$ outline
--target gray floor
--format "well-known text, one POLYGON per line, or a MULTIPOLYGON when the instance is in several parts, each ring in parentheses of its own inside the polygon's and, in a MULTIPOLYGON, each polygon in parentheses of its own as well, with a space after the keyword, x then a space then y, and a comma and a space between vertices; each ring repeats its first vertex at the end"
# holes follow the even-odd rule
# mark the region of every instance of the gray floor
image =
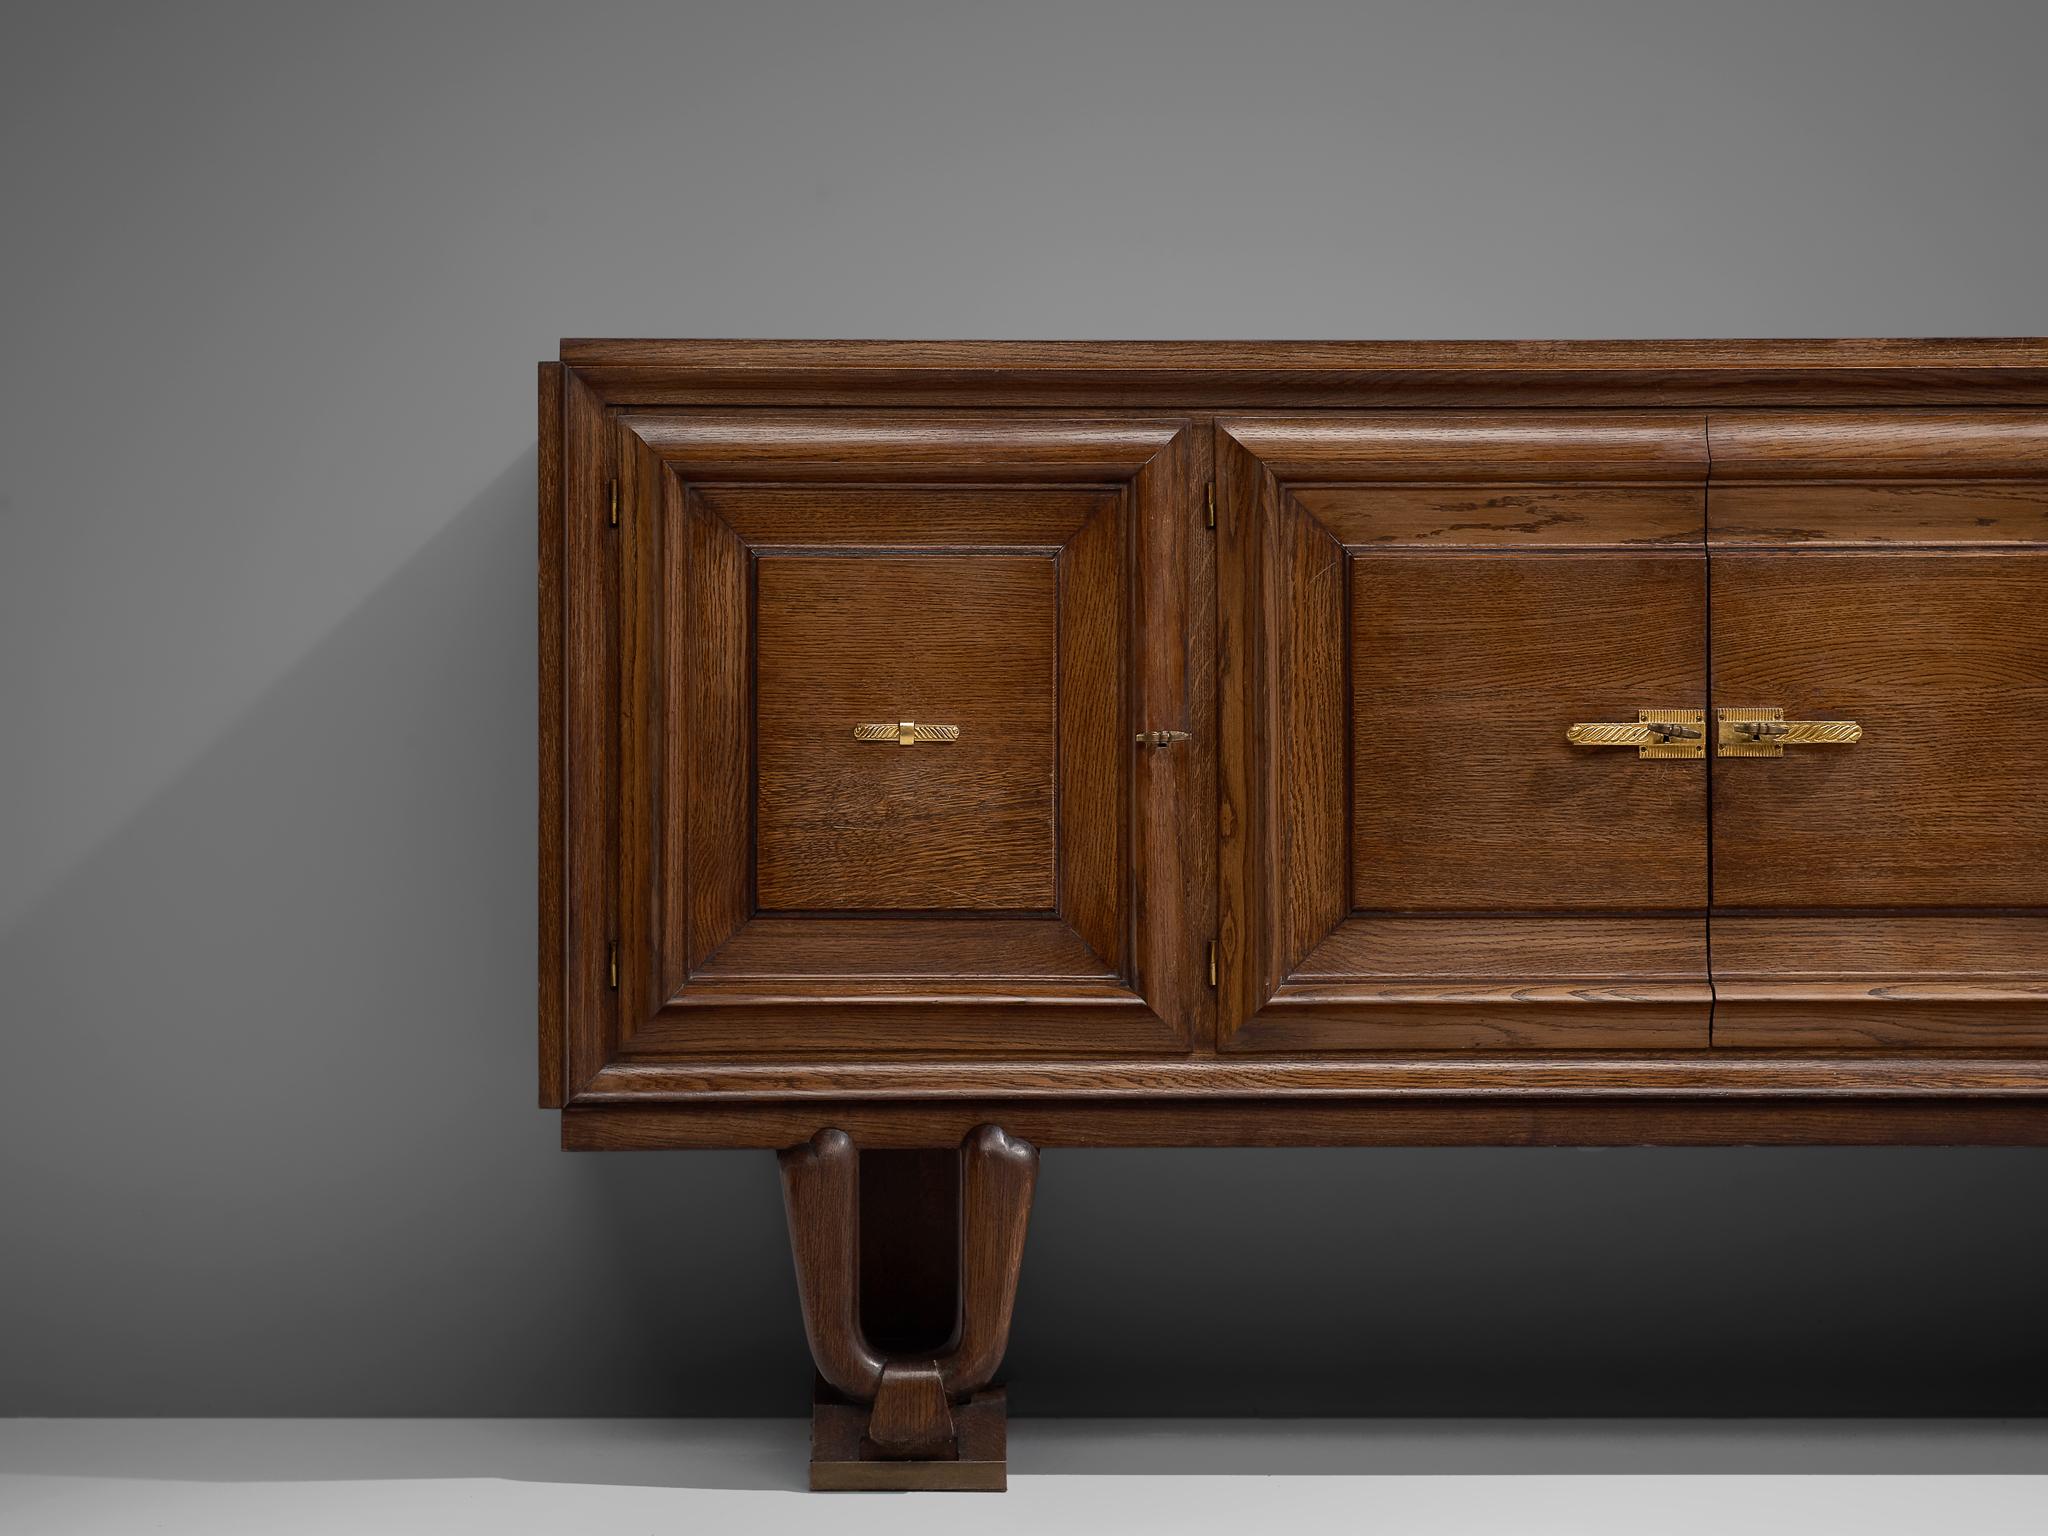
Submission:
POLYGON ((956 1530, 965 1516, 986 1530, 1247 1531, 1281 1521, 1369 1523, 1375 1533, 1620 1533, 1923 1532, 1945 1526, 1983 1536, 2048 1530, 2048 1421, 1015 1421, 1009 1495, 811 1496, 802 1493, 806 1426, 795 1420, 16 1420, 0 1421, 0 1532, 37 1536, 82 1532, 559 1532, 565 1529, 817 1529, 827 1500, 834 1532, 956 1530))

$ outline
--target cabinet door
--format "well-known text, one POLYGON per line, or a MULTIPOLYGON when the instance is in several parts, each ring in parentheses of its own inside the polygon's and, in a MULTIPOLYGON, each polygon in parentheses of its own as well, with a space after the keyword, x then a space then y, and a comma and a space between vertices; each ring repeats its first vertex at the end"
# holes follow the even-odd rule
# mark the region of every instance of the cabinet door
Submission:
POLYGON ((1189 602, 1191 531, 1203 516, 1189 433, 1177 422, 835 412, 795 415, 734 411, 627 414, 620 418, 617 1056, 629 1062, 719 1057, 1031 1056, 1181 1052, 1205 1006, 1206 862, 1190 751, 1140 748, 1139 731, 1192 729, 1188 645, 1214 639, 1189 602))
POLYGON ((1716 711, 1778 714, 1824 740, 1732 738, 1714 761, 1716 1043, 1737 1046, 2036 1045, 2048 1037, 2048 554, 2048 416, 2032 412, 1898 412, 1716 415, 1711 424, 1712 680, 1716 711))
POLYGON ((1588 1046, 1697 1048, 1708 1043, 1707 907, 1705 427, 1698 416, 1392 414, 1231 420, 1220 425, 1217 453, 1224 639, 1222 1032, 1226 1049, 1286 1051, 1588 1046), (1641 728, 1644 718, 1696 731, 1666 747, 1573 745, 1573 725, 1641 728))

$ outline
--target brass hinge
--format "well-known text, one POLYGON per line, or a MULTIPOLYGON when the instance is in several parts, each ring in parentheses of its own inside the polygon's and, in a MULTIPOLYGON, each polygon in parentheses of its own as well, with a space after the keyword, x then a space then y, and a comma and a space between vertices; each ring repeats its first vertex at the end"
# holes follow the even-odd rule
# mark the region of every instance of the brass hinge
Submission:
POLYGON ((611 990, 618 990, 618 944, 616 940, 611 940, 609 948, 609 985, 611 990))
POLYGON ((1219 944, 1217 940, 1212 938, 1209 942, 1207 959, 1208 969, 1208 985, 1213 991, 1218 985, 1218 966, 1219 944))
POLYGON ((609 527, 618 528, 620 520, 619 497, 619 483, 615 476, 609 482, 609 527))
POLYGON ((1213 530, 1217 525, 1214 481, 1207 482, 1206 491, 1206 528, 1213 530))

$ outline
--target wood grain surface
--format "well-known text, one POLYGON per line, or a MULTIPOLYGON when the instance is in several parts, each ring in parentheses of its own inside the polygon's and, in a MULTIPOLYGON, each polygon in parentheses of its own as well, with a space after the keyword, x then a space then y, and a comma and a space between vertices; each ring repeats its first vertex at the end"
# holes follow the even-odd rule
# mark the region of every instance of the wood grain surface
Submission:
POLYGON ((1590 750, 1566 742, 1573 722, 1634 721, 1642 709, 1704 710, 1707 565, 1701 552, 1636 553, 1362 555, 1353 562, 1351 581, 1351 905, 1357 909, 1596 910, 1699 909, 1707 904, 1706 760, 1643 760, 1635 750, 1590 750))
POLYGON ((1388 1146, 1395 1147, 1486 1146, 2048 1146, 2048 1101, 2036 1084, 2031 1096, 1982 1099, 1856 1099, 1829 1092, 1761 1098, 1509 1097, 1380 1101, 1235 1098, 1216 1090, 1177 1100, 1122 1102, 1073 1097, 1060 1101, 951 1100, 937 1103, 779 1104, 572 1108, 562 1116, 562 1143, 571 1150, 647 1150, 701 1147, 783 1148, 823 1124, 847 1126, 866 1146, 932 1146, 993 1117, 1040 1147, 1388 1146))
POLYGON ((590 1144, 700 1144, 790 1131, 830 1104, 878 1137, 957 1139, 959 1106, 1025 1107, 1046 1145, 1088 1140, 2037 1139, 2031 1096, 2048 1094, 2043 1028, 2048 835, 2037 732, 2048 674, 2048 341, 2018 339, 1639 343, 570 343, 541 386, 541 1093, 590 1144), (773 760, 844 692, 894 667, 901 677, 974 677, 1030 718, 1031 758, 892 793, 864 824, 851 748, 780 779, 773 760), (1862 721, 1857 747, 1683 763, 1565 747, 1563 725, 1701 703, 1862 721), (862 565, 900 596, 903 570, 961 569, 923 651, 864 621, 835 574, 862 565), (982 575, 1035 561, 1053 590, 1021 595, 982 575), (1015 683, 1008 635, 1028 634, 1040 686, 1015 683), (915 875, 891 865, 921 834, 935 853, 915 875), (1136 730, 1187 731, 1171 748, 1130 749, 1136 730))
POLYGON ((1703 915, 1690 915, 1674 931, 1692 936, 1685 966, 1640 969, 1614 913, 1703 914, 1708 899, 1706 760, 1655 761, 1568 746, 1565 731, 1578 721, 1635 720, 1640 710, 1706 706, 1705 420, 1692 415, 1395 414, 1243 417, 1218 423, 1224 640, 1244 661, 1225 675, 1223 757, 1225 889, 1223 1045, 1232 1052, 1631 1046, 1705 1047, 1709 1000, 1703 915), (1376 970, 1346 934, 1348 913, 1442 913, 1434 962, 1411 974, 1376 970), (1559 975, 1519 939, 1577 921, 1583 954, 1606 952, 1612 964, 1559 975), (1504 912, 1548 915, 1550 926, 1492 920, 1504 912))
POLYGON ((1716 552, 1713 563, 1713 670, 1716 707, 1779 706, 1789 719, 1854 720, 1864 729, 1855 746, 1788 748, 1782 758, 1722 758, 1714 764, 1714 874, 1716 903, 1728 907, 1869 908, 2048 905, 2048 733, 2034 724, 2048 718, 2048 552, 1958 549, 1939 552, 1716 552))
POLYGON ((2048 1049, 2048 915, 1858 915, 1717 915, 1714 920, 1715 1042, 1723 1047, 1831 1050, 1867 1048, 2048 1049))
POLYGON ((755 560, 755 903, 759 910, 861 910, 1052 911, 1055 906, 1056 563, 1050 555, 875 555, 758 555, 755 560), (854 739, 856 724, 948 723, 959 739, 911 746, 854 739))
POLYGON ((1517 343, 570 342, 539 372, 539 1092, 571 1149, 778 1148, 805 1327, 814 1354, 813 1487, 1001 1489, 1007 1399, 990 1383, 1006 1348, 1041 1146, 2048 1145, 2048 339, 1517 343), (1774 708, 1791 720, 1856 720, 1862 740, 1763 757, 1714 754, 1714 710, 1774 708), (1707 754, 1673 759, 1568 744, 1570 726, 1705 710, 1707 754), (857 741, 856 724, 954 725, 945 745, 857 741))
POLYGON ((1751 406, 2048 404, 2048 344, 2037 338, 1843 340, 1164 342, 794 341, 762 340, 575 340, 562 343, 561 358, 611 401, 644 405, 759 404, 868 407, 879 405, 1227 409, 1255 407, 1530 408, 1737 404, 1751 406))
POLYGON ((591 1032, 611 1058, 1070 1051, 1078 1056, 1185 1048, 1208 1008, 1189 911, 1208 922, 1199 771, 1182 751, 1139 755, 1137 727, 1188 730, 1208 709, 1189 680, 1208 675, 1214 642, 1189 603, 1201 580, 1187 534, 1200 513, 1190 436, 1178 421, 933 413, 627 412, 615 418, 622 512, 616 539, 619 767, 603 839, 619 846, 616 1011, 593 996, 591 1032), (957 740, 911 747, 854 740, 853 726, 906 719, 957 726, 957 740))

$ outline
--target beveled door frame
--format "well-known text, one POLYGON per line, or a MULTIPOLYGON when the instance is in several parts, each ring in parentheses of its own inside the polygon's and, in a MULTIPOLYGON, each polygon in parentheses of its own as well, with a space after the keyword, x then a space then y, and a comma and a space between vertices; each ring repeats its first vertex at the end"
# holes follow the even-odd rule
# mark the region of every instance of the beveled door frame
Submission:
MULTIPOLYGON (((1221 642, 1235 662, 1223 670, 1219 1047, 1226 1052, 1390 1051, 1441 1036, 1447 1049, 1553 1047, 1660 1049, 1706 1048, 1711 1014, 1704 883, 1697 917, 1360 917, 1352 900, 1350 559, 1368 545, 1366 529, 1325 525, 1290 489, 1355 485, 1524 488, 1533 496, 1639 488, 1669 505, 1636 540, 1624 545, 1505 532, 1454 546, 1526 550, 1533 559, 1563 550, 1697 553, 1701 602, 1705 600, 1706 417, 1693 413, 1390 413, 1222 417, 1216 422, 1221 642), (1455 925, 1481 942, 1453 946, 1440 964, 1356 968, 1383 953, 1403 922, 1440 940, 1455 925), (1322 606, 1314 633, 1288 634, 1298 599, 1322 606), (1342 679, 1337 690, 1315 688, 1299 674, 1308 662, 1342 679), (1321 766, 1289 775, 1285 764, 1306 758, 1321 766), (1323 579, 1334 560, 1347 572, 1341 583, 1323 579), (1597 947, 1605 970, 1582 958, 1597 947)), ((1698 643, 1698 698, 1642 703, 1704 706, 1708 653, 1703 608, 1698 643)), ((1701 771, 1698 856, 1705 881, 1707 788, 1701 771)))
MULTIPOLYGON (((1178 1054, 1208 1028, 1209 995, 1201 979, 1201 950, 1210 927, 1204 755, 1125 744, 1119 923, 1123 954, 1110 976, 1070 979, 859 981, 785 979, 698 983, 668 950, 677 930, 664 906, 681 888, 662 819, 664 593, 660 589, 662 531, 700 485, 1040 486, 1109 492, 1122 510, 1129 610, 1125 718, 1145 729, 1208 730, 1208 558, 1191 540, 1190 520, 1199 517, 1203 446, 1183 418, 959 412, 610 411, 594 434, 608 438, 617 477, 616 553, 570 540, 568 709, 573 736, 602 745, 613 766, 606 785, 584 764, 587 800, 570 793, 567 858, 573 883, 607 869, 617 988, 569 988, 569 1079, 602 1096, 651 1066, 689 1061, 795 1062, 894 1053, 922 1059, 1178 1054), (608 713, 631 722, 622 738, 605 728, 604 692, 635 707, 608 713)), ((588 932, 569 935, 571 948, 593 946, 588 932)))

